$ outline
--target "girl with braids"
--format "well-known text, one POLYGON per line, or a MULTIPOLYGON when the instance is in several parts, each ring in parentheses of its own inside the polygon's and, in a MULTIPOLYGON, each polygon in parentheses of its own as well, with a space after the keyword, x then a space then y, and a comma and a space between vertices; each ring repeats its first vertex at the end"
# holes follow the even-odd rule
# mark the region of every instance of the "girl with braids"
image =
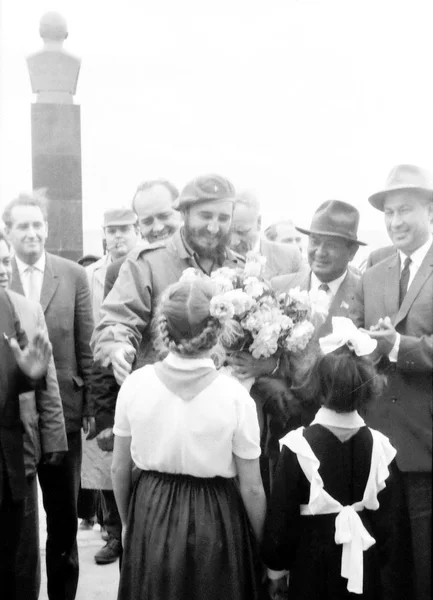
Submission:
POLYGON ((255 405, 245 388, 234 379, 217 371, 211 358, 220 334, 220 323, 209 315, 209 305, 214 291, 209 281, 196 280, 171 285, 163 296, 156 317, 160 340, 169 352, 161 362, 138 369, 127 378, 121 388, 117 401, 114 430, 115 438, 112 473, 114 490, 122 522, 124 550, 118 596, 120 600, 252 600, 257 598, 255 543, 261 540, 265 511, 265 498, 259 471, 259 429, 255 405), (133 487, 131 483, 131 468, 134 462, 141 472, 133 487))
POLYGON ((375 398, 379 390, 379 381, 369 355, 377 345, 368 334, 357 330, 351 321, 343 317, 333 317, 333 334, 319 340, 322 352, 311 372, 310 382, 322 404, 310 426, 291 431, 280 440, 282 450, 276 472, 267 514, 262 551, 263 560, 267 566, 272 599, 288 598, 295 600, 338 600, 356 598, 367 600, 407 600, 414 597, 411 585, 410 550, 407 545, 409 523, 400 476, 395 460, 396 451, 384 435, 366 426, 358 411, 375 398), (288 589, 286 577, 289 571, 288 589))

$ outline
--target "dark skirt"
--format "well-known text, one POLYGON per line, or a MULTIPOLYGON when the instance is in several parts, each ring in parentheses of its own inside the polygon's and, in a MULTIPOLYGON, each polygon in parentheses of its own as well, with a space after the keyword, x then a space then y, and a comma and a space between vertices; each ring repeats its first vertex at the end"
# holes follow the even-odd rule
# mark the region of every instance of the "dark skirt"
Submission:
POLYGON ((142 471, 135 485, 131 499, 128 518, 128 529, 125 543, 119 587, 118 600, 254 600, 258 598, 256 548, 245 509, 235 480, 220 477, 212 478, 203 478, 146 471, 142 471))

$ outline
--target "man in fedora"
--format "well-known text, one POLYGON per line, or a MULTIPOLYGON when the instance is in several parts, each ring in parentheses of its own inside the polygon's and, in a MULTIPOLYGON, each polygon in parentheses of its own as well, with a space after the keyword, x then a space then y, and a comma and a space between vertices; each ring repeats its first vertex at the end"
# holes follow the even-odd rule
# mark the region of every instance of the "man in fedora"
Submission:
POLYGON ((178 281, 185 268, 194 267, 208 274, 222 266, 235 267, 243 264, 243 258, 228 248, 235 190, 230 181, 218 175, 204 175, 196 178, 186 185, 175 204, 176 208, 182 213, 184 224, 170 239, 153 243, 147 247, 141 246, 129 254, 121 268, 114 286, 102 304, 100 321, 96 328, 91 342, 95 358, 105 364, 111 364, 117 381, 120 385, 132 369, 133 361, 136 367, 155 362, 158 354, 153 345, 150 322, 160 295, 168 286, 178 281))
POLYGON ((359 212, 355 207, 345 202, 334 200, 325 202, 318 208, 313 217, 310 229, 295 228, 302 233, 308 235, 308 243, 307 252, 309 267, 306 271, 273 278, 271 282, 276 292, 284 292, 299 286, 301 290, 322 290, 326 292, 329 298, 329 311, 326 321, 315 334, 317 338, 326 335, 332 331, 332 316, 348 316, 349 306, 353 299, 359 276, 347 267, 353 259, 359 246, 365 244, 357 239, 357 234, 359 219, 359 212))
POLYGON ((370 205, 384 213, 385 223, 390 238, 397 251, 366 271, 362 277, 351 313, 355 324, 368 330, 370 335, 378 341, 379 367, 387 376, 387 384, 379 402, 367 410, 367 422, 387 435, 397 450, 397 463, 403 475, 411 521, 416 600, 431 599, 431 527, 432 491, 431 478, 432 456, 433 282, 433 250, 431 228, 433 213, 433 175, 415 165, 398 165, 391 171, 384 190, 369 197, 370 205))

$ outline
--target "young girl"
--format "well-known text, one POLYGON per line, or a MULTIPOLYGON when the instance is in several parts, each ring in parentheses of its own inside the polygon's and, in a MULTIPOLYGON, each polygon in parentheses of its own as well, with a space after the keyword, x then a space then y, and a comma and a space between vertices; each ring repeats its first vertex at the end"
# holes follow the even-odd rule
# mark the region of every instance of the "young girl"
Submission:
POLYGON ((411 581, 409 524, 399 472, 394 459, 396 452, 386 437, 366 426, 358 411, 368 402, 372 401, 378 392, 377 377, 371 360, 366 356, 374 350, 376 343, 368 335, 357 330, 349 319, 333 318, 333 334, 319 340, 323 354, 317 360, 311 376, 322 404, 311 425, 288 433, 280 442, 282 449, 266 519, 262 555, 269 572, 271 598, 286 598, 288 570, 288 598, 298 600, 335 600, 350 598, 407 600, 413 597, 411 581))
POLYGON ((117 402, 114 428, 115 438, 112 473, 114 490, 123 526, 124 550, 118 597, 122 600, 252 600, 257 598, 253 531, 258 542, 261 538, 266 507, 259 467, 259 429, 255 404, 244 387, 232 377, 218 373, 210 356, 218 340, 221 324, 210 316, 209 306, 213 291, 209 282, 198 280, 172 285, 166 292, 159 308, 158 325, 160 336, 169 352, 163 361, 137 370, 127 378, 120 391, 117 402), (133 490, 131 484, 132 461, 141 471, 133 490))

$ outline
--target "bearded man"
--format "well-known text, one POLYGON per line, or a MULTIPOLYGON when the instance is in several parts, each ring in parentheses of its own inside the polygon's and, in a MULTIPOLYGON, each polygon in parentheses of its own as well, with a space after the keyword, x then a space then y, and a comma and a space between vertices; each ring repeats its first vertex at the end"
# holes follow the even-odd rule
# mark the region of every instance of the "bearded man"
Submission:
POLYGON ((161 293, 170 285, 177 282, 186 268, 193 267, 207 274, 223 266, 234 267, 243 265, 243 258, 228 248, 232 219, 235 190, 230 181, 218 175, 206 175, 197 177, 186 185, 175 205, 182 214, 184 225, 168 240, 132 251, 122 266, 114 286, 102 304, 100 321, 95 329, 91 344, 94 351, 95 359, 112 366, 117 381, 120 385, 131 371, 134 362, 136 367, 155 362, 157 353, 153 345, 150 322, 161 293))

